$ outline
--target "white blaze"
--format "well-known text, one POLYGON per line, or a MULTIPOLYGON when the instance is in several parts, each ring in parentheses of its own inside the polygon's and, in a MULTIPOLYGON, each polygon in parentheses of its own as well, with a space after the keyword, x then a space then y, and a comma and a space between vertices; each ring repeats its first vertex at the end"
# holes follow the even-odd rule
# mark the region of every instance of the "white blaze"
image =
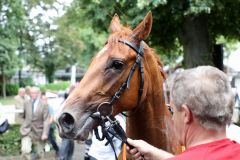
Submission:
POLYGON ((101 50, 99 51, 96 57, 97 58, 101 56, 101 55, 105 53, 105 52, 108 48, 106 46, 101 50))

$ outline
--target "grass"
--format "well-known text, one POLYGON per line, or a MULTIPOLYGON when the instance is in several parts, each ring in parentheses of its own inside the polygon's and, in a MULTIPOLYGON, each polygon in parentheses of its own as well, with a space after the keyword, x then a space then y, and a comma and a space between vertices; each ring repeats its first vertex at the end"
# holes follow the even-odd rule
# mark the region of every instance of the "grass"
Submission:
POLYGON ((8 131, 2 134, 1 133, 0 140, 0 156, 12 156, 19 155, 20 153, 21 141, 21 137, 19 129, 20 129, 20 125, 10 125, 10 127, 8 131))
POLYGON ((11 105, 15 103, 14 97, 8 97, 4 99, 3 97, 0 97, 0 103, 3 105, 11 105))

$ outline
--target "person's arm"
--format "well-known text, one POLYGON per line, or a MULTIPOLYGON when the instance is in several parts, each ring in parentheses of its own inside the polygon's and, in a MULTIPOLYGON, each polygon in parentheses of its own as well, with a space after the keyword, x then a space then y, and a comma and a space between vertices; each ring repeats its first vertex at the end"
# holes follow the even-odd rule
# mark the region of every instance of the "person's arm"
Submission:
POLYGON ((48 134, 50 126, 49 121, 49 117, 48 106, 44 105, 42 106, 43 108, 43 132, 41 138, 41 140, 46 140, 48 138, 48 134))
POLYGON ((141 160, 143 156, 145 158, 143 159, 150 160, 157 160, 155 159, 161 160, 169 158, 174 157, 174 155, 170 153, 163 150, 157 148, 153 146, 142 140, 133 140, 129 138, 128 137, 127 142, 135 148, 131 149, 127 146, 128 153, 135 159, 137 160, 141 160))

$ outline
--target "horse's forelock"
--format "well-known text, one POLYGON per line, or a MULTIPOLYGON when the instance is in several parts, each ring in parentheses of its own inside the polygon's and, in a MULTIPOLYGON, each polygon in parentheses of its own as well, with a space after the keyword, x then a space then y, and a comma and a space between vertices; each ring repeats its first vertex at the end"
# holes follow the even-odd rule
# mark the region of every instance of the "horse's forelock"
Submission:
POLYGON ((111 45, 113 45, 119 42, 120 39, 128 39, 132 38, 129 36, 132 34, 132 30, 130 28, 124 27, 122 28, 124 29, 118 32, 116 32, 110 35, 108 39, 108 43, 111 45))

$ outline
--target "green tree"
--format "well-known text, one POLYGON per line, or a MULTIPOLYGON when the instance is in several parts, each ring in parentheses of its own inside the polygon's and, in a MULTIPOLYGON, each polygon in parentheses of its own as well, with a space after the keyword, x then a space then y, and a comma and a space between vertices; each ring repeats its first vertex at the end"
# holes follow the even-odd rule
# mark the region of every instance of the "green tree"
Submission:
POLYGON ((7 79, 11 77, 15 72, 18 64, 17 56, 16 55, 16 51, 19 45, 19 38, 18 40, 19 28, 23 27, 24 21, 24 11, 22 2, 19 0, 15 1, 11 0, 2 0, 0 3, 0 56, 0 63, 2 80, 3 86, 2 94, 5 98, 6 94, 6 83, 7 79))
MULTIPOLYGON (((56 21, 52 21, 57 17, 51 17, 51 15, 47 15, 47 13, 57 12, 60 10, 55 6, 64 5, 57 1, 49 0, 34 0, 26 5, 29 14, 32 10, 37 8, 42 11, 33 17, 31 14, 28 17, 29 25, 25 36, 26 44, 23 51, 26 55, 25 58, 28 64, 29 64, 34 68, 45 73, 47 78, 48 82, 53 82, 54 78, 54 72, 58 69, 67 67, 81 61, 85 62, 78 53, 84 50, 84 46, 79 36, 84 34, 87 36, 93 36, 91 29, 80 29, 68 24, 65 18, 60 18, 56 21)), ((94 43, 88 43, 91 44, 90 48, 95 48, 94 43)), ((85 58, 89 60, 90 54, 86 54, 85 58)), ((66 17, 66 15, 62 16, 66 17)))
POLYGON ((53 24, 51 15, 46 15, 49 10, 58 12, 56 8, 54 8, 53 1, 49 0, 50 1, 32 1, 28 4, 26 6, 28 13, 28 17, 29 24, 27 28, 27 31, 24 38, 26 43, 24 47, 23 53, 25 54, 25 59, 28 64, 32 66, 35 70, 42 71, 45 75, 47 79, 50 84, 54 79, 54 73, 57 69, 65 64, 61 54, 58 54, 55 45, 55 40, 54 33, 56 29, 56 25, 53 24), (35 10, 42 11, 37 14, 32 16, 31 10, 35 10))
POLYGON ((66 61, 62 61, 68 64, 77 64, 81 67, 87 67, 88 64, 90 60, 94 55, 94 54, 104 43, 106 39, 107 34, 106 31, 103 31, 99 32, 88 26, 91 26, 88 21, 82 21, 83 17, 81 16, 83 15, 82 10, 78 10, 76 7, 76 10, 71 10, 74 8, 69 8, 65 15, 60 18, 55 22, 59 26, 55 34, 56 40, 56 48, 58 52, 59 55, 60 53, 65 60, 66 61))
POLYGON ((240 20, 239 15, 240 1, 220 0, 184 0, 180 1, 176 0, 134 0, 130 1, 122 0, 117 1, 99 0, 94 0, 90 3, 86 0, 75 0, 71 9, 67 10, 73 15, 77 15, 74 17, 79 17, 78 21, 88 21, 88 24, 97 32, 106 31, 112 16, 116 13, 121 16, 121 19, 127 24, 134 26, 138 23, 149 10, 152 10, 154 19, 152 31, 149 40, 148 40, 150 44, 165 54, 165 57, 176 57, 182 50, 179 48, 180 44, 183 48, 184 56, 184 67, 188 68, 200 65, 214 65, 213 54, 213 46, 221 35, 222 36, 227 39, 238 39, 240 32, 239 26, 240 20), (79 11, 83 14, 81 16, 77 16, 79 11), (177 55, 173 53, 177 51, 177 55))

